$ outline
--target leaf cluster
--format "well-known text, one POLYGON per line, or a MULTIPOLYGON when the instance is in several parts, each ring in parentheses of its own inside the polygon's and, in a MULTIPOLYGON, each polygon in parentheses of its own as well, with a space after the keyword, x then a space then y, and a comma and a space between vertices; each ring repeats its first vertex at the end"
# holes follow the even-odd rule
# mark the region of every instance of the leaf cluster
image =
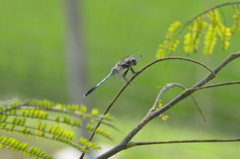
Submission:
MULTIPOLYGON (((31 101, 24 101, 26 102, 15 101, 10 103, 6 102, 2 102, 0 106, 0 130, 10 133, 18 133, 25 136, 29 137, 33 137, 46 139, 67 144, 81 151, 86 152, 90 149, 94 150, 99 148, 96 144, 83 137, 76 139, 74 129, 83 129, 88 131, 92 133, 95 127, 94 123, 103 120, 103 124, 104 124, 110 127, 115 127, 110 123, 113 118, 110 114, 100 115, 97 109, 88 110, 84 105, 66 105, 57 103, 53 103, 47 100, 33 100, 31 101), (85 127, 82 123, 83 118, 88 123, 85 127), (64 128, 69 126, 69 129, 64 128)), ((42 158, 51 158, 51 156, 47 155, 38 148, 34 147, 30 147, 28 143, 22 143, 14 138, 9 138, 3 135, 0 139, 0 144, 1 148, 11 149, 13 151, 17 151, 22 153, 31 157, 42 158)), ((111 135, 104 130, 105 129, 99 128, 96 130, 96 134, 103 136, 110 139, 111 135)))
POLYGON ((190 54, 199 50, 200 42, 203 38, 203 54, 208 56, 212 54, 217 43, 217 39, 220 39, 221 43, 221 48, 224 50, 228 49, 230 42, 231 37, 240 29, 240 9, 238 6, 240 2, 234 2, 230 3, 225 3, 210 9, 202 13, 195 17, 191 20, 186 23, 182 23, 178 21, 174 22, 169 28, 165 36, 163 43, 159 45, 159 49, 157 51, 156 58, 162 58, 171 53, 175 51, 180 42, 179 38, 184 37, 183 44, 183 49, 186 54, 190 54), (233 22, 232 26, 228 27, 223 13, 220 8, 226 5, 232 5, 234 12, 233 18, 233 22), (185 28, 187 31, 186 33, 182 33, 185 28))

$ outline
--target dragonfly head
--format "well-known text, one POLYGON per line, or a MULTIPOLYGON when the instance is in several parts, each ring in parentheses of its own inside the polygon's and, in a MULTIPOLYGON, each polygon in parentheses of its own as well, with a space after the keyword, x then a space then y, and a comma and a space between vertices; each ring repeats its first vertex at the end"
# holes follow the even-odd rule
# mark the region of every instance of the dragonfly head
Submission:
POLYGON ((138 61, 136 58, 132 58, 131 60, 131 64, 134 65, 136 65, 138 61))

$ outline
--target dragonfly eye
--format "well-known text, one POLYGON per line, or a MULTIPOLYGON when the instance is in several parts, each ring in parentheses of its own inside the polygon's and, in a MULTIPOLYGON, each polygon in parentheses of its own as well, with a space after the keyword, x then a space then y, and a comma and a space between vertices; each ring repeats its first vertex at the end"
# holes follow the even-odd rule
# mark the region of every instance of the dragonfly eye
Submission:
POLYGON ((132 58, 131 61, 132 65, 136 65, 137 63, 137 59, 136 58, 132 58))

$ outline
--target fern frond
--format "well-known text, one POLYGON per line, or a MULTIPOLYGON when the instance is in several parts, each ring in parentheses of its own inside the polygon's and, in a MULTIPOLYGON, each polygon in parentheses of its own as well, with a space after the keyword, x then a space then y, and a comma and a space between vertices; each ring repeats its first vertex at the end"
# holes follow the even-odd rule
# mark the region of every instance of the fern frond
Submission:
POLYGON ((29 148, 28 143, 22 143, 18 140, 14 138, 10 138, 5 136, 1 136, 0 139, 0 148, 10 149, 10 150, 14 151, 18 151, 24 154, 24 155, 28 155, 29 157, 33 157, 47 159, 52 159, 54 158, 46 154, 39 149, 34 147, 30 147, 29 148))
MULTIPOLYGON (((38 101, 40 100, 33 100, 22 103, 20 102, 15 102, 9 105, 0 105, 0 130, 12 133, 12 132, 16 132, 28 137, 45 138, 43 139, 52 140, 64 143, 69 145, 81 151, 86 152, 86 149, 98 149, 95 143, 93 143, 85 139, 86 142, 79 142, 79 139, 75 139, 75 133, 72 131, 61 127, 59 124, 64 125, 69 128, 79 128, 84 129, 90 131, 94 131, 94 125, 91 124, 103 119, 103 124, 115 128, 110 122, 113 118, 110 114, 101 115, 97 109, 88 110, 84 105, 72 105, 56 104, 46 100, 38 101), (83 119, 87 119, 89 123, 85 128, 81 124, 83 119), (58 113, 54 118, 52 113, 58 113), (32 122, 26 122, 30 120, 32 122)), ((42 152, 36 148, 31 148, 33 149, 29 149, 31 155, 37 157, 42 156, 42 152)), ((99 128, 96 133, 107 138, 111 138, 110 134, 99 128)), ((82 137, 81 141, 84 139, 82 137)), ((20 150, 16 150, 20 152, 20 150)))

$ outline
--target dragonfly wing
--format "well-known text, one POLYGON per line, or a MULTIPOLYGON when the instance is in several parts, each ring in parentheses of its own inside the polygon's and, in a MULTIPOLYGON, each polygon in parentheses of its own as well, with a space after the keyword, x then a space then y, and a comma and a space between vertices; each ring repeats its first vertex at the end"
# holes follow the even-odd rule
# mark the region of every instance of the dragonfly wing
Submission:
POLYGON ((122 75, 124 72, 124 70, 122 68, 118 73, 113 75, 115 80, 122 80, 122 75))
POLYGON ((133 58, 136 58, 138 63, 141 61, 142 61, 143 58, 142 55, 140 55, 133 58))
POLYGON ((123 74, 123 70, 121 66, 115 66, 112 70, 111 72, 115 79, 117 80, 121 80, 122 74, 123 74))
POLYGON ((122 69, 118 70, 118 73, 117 74, 113 74, 115 80, 116 80, 125 81, 123 80, 128 81, 128 79, 134 74, 128 69, 122 69))
POLYGON ((118 66, 120 66, 126 63, 127 62, 133 57, 134 53, 131 53, 131 54, 125 57, 116 64, 118 66))

